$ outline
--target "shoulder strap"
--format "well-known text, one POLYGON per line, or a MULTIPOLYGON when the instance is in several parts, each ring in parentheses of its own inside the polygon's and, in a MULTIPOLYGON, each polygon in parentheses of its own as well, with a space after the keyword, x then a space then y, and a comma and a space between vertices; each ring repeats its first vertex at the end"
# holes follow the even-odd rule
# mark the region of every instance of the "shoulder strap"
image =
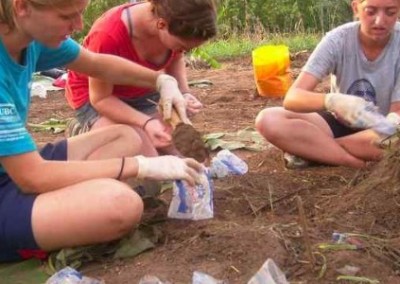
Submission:
POLYGON ((129 32, 129 36, 132 37, 132 21, 131 16, 129 12, 129 7, 125 9, 125 10, 127 16, 128 26, 129 32))

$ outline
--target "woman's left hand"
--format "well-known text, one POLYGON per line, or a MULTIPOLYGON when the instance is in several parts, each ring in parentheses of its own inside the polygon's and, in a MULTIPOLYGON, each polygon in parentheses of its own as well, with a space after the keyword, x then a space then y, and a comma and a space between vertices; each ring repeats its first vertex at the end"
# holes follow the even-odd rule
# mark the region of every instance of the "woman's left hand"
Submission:
POLYGON ((189 93, 184 93, 183 96, 185 98, 186 106, 186 110, 188 114, 189 115, 193 115, 199 113, 203 107, 203 105, 196 97, 189 93))
POLYGON ((154 147, 159 148, 170 146, 172 142, 172 138, 170 134, 169 135, 168 130, 164 124, 158 119, 152 119, 147 123, 143 129, 149 137, 154 147))

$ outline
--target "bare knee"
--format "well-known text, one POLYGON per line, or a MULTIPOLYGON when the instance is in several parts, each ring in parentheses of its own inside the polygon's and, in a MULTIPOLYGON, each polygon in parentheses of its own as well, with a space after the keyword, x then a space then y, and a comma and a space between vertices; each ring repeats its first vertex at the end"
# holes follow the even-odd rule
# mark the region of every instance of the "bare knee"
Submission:
POLYGON ((106 198, 107 198, 105 207, 107 211, 106 218, 105 222, 110 226, 111 231, 111 235, 115 238, 121 237, 129 232, 133 229, 135 225, 139 223, 142 215, 143 209, 143 203, 141 199, 128 185, 121 183, 118 187, 114 186, 113 190, 107 194, 106 198))
POLYGON ((280 107, 273 107, 267 108, 262 110, 257 116, 255 122, 255 126, 258 132, 262 135, 269 141, 271 142, 279 138, 279 134, 282 130, 281 123, 284 118, 284 114, 285 110, 280 107))
POLYGON ((117 139, 123 144, 125 149, 129 154, 134 155, 138 154, 142 148, 144 143, 143 144, 143 139, 139 133, 133 128, 131 126, 125 125, 115 125, 113 126, 115 130, 117 135, 117 139))

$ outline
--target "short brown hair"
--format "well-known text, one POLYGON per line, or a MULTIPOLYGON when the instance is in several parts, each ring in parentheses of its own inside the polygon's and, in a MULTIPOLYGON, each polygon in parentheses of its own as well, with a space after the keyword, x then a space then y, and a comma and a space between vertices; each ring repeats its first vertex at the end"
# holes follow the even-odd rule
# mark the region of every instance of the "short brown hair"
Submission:
POLYGON ((214 0, 147 0, 153 5, 153 12, 156 16, 164 19, 167 21, 170 33, 178 37, 186 39, 201 39, 206 40, 216 35, 217 30, 216 23, 216 6, 214 0))

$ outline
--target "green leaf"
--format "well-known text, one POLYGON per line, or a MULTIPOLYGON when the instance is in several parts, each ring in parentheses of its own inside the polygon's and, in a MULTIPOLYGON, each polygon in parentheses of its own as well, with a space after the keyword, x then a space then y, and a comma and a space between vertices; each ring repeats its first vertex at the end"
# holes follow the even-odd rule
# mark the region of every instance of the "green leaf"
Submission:
POLYGON ((364 277, 360 277, 348 275, 341 275, 336 278, 337 281, 345 280, 346 281, 350 281, 358 283, 365 283, 374 284, 378 284, 381 282, 375 279, 371 279, 364 277))
POLYGON ((216 132, 218 133, 212 133, 204 135, 203 136, 203 140, 208 141, 206 140, 213 139, 217 139, 222 137, 227 133, 220 132, 216 132))
POLYGON ((244 147, 244 149, 251 151, 259 152, 264 151, 266 147, 261 145, 257 145, 259 144, 255 145, 252 145, 244 147))
POLYGON ((36 259, 30 259, 25 261, 16 263, 8 264, 4 264, 0 266, 0 282, 3 284, 41 284, 45 283, 49 276, 43 271, 42 265, 40 261, 36 259))
POLYGON ((53 118, 50 118, 49 120, 42 122, 38 124, 30 123, 28 123, 28 126, 32 128, 33 131, 40 132, 44 131, 45 132, 52 132, 55 134, 64 132, 66 128, 67 121, 65 120, 61 120, 53 118))
POLYGON ((247 146, 243 143, 234 141, 225 141, 221 140, 221 146, 220 146, 222 149, 233 150, 245 148, 247 146))
POLYGON ((210 150, 215 150, 222 146, 221 141, 220 139, 216 139, 212 138, 214 139, 209 139, 205 142, 207 146, 208 146, 210 150))
POLYGON ((155 247, 154 243, 148 238, 143 235, 140 230, 136 230, 132 236, 128 238, 123 238, 125 239, 121 240, 119 248, 118 248, 113 257, 116 258, 121 258, 132 257, 137 255, 149 249, 151 249, 155 247))
POLYGON ((256 131, 253 127, 248 127, 243 129, 236 132, 230 133, 216 132, 218 133, 211 133, 203 136, 203 139, 211 151, 215 150, 219 148, 224 149, 233 150, 242 148, 247 150, 256 151, 262 151, 266 149, 267 143, 263 136, 256 131), (219 139, 224 136, 224 139, 219 139))

